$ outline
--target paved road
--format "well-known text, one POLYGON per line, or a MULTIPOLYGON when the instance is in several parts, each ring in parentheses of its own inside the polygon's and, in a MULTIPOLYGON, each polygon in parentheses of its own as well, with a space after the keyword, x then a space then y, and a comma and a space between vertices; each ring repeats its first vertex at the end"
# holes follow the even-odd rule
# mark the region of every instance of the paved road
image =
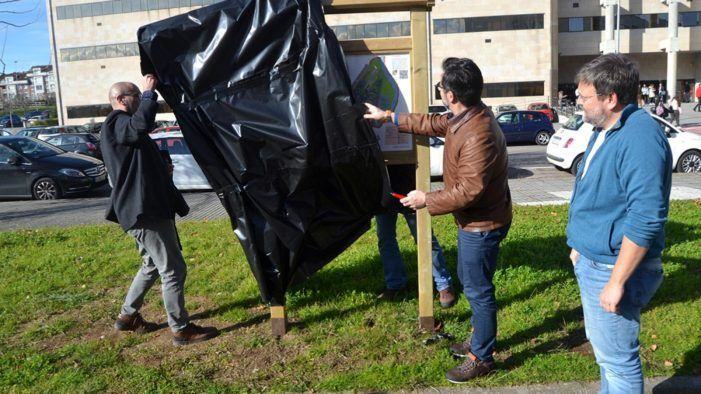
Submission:
MULTIPOLYGON (((83 197, 52 201, 0 201, 0 231, 28 228, 59 227, 87 224, 105 224, 104 214, 108 201, 109 190, 105 188, 83 197)), ((568 202, 573 183, 573 177, 568 173, 556 170, 545 160, 545 146, 514 146, 508 148, 510 168, 510 187, 515 204, 530 205, 563 204, 568 202)), ((226 213, 215 194, 211 192, 185 193, 185 197, 192 210, 187 217, 179 220, 200 220, 226 217, 226 213)), ((672 199, 701 199, 701 174, 680 174, 674 173, 672 199)), ((432 190, 443 188, 442 182, 433 182, 432 190)))

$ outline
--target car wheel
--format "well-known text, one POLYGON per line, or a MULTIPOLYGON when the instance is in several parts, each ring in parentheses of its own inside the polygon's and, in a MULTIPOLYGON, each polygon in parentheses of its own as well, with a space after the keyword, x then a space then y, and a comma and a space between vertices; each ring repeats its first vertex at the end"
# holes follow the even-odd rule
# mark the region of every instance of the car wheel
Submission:
POLYGON ((540 131, 535 135, 535 140, 536 144, 541 145, 547 145, 550 139, 550 133, 546 131, 540 131))
POLYGON ((570 168, 570 170, 571 174, 576 176, 582 164, 582 161, 583 155, 579 155, 574 159, 570 168))
POLYGON ((677 164, 677 171, 683 173, 696 173, 701 172, 701 152, 695 150, 691 150, 686 152, 681 155, 677 164))
POLYGON ((60 198, 60 189, 57 183, 52 178, 45 177, 37 180, 34 184, 32 188, 32 194, 35 200, 51 200, 60 198))

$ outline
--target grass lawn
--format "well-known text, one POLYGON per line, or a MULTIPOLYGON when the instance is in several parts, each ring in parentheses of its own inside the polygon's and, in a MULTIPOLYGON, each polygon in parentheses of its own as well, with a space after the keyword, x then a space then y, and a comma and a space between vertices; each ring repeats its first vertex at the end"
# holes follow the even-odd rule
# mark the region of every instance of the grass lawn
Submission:
MULTIPOLYGON (((133 240, 114 225, 0 233, 0 391, 103 391, 122 392, 145 391, 224 391, 389 390, 451 385, 444 378, 444 372, 458 363, 448 354, 448 340, 425 346, 422 342, 431 335, 418 331, 418 301, 415 295, 400 303, 378 302, 375 298, 384 282, 373 229, 306 283, 288 292, 288 312, 292 322, 291 332, 280 340, 271 339, 267 308, 260 304, 257 286, 227 220, 208 222, 188 222, 178 225, 189 269, 186 290, 187 307, 198 324, 212 324, 224 330, 214 341, 175 349, 168 328, 143 336, 113 332, 112 325, 131 280, 140 263, 133 240)), ((564 234, 568 207, 517 207, 513 227, 503 244, 495 279, 499 309, 497 356, 499 371, 469 384, 479 386, 497 386, 562 381, 598 379, 598 369, 586 346, 578 290, 568 258, 564 234)), ((646 375, 701 375, 701 201, 672 202, 664 259, 665 281, 643 316, 641 351, 646 375)), ((436 309, 436 318, 444 324, 445 330, 462 340, 469 334, 470 308, 464 298, 451 310, 436 309)), ((455 278, 456 228, 450 216, 434 219, 434 230, 443 246, 455 278)), ((405 225, 400 224, 400 244, 416 291, 415 249, 405 225)), ((147 298, 143 314, 149 320, 166 323, 157 285, 147 298)))

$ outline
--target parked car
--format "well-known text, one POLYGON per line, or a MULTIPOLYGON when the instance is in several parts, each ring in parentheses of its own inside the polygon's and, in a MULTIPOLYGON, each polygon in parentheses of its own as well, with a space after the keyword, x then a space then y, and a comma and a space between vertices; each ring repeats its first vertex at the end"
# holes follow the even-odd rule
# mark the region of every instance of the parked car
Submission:
POLYGON ((42 129, 45 130, 41 132, 35 137, 41 140, 45 140, 50 136, 55 134, 74 133, 87 133, 87 130, 83 126, 79 125, 67 125, 65 126, 49 126, 42 129))
POLYGON ((444 143, 444 139, 440 137, 430 137, 429 142, 430 150, 429 148, 430 156, 430 177, 442 177, 443 173, 443 159, 444 143))
POLYGON ((13 134, 6 130, 4 130, 0 129, 0 136, 9 136, 13 135, 13 134))
POLYGON ((56 134, 56 132, 48 129, 47 127, 30 127, 22 129, 15 135, 20 136, 38 138, 48 135, 56 134))
POLYGON ((509 111, 497 115, 496 119, 505 135, 507 144, 517 142, 534 142, 539 145, 547 145, 551 136, 555 131, 551 122, 545 114, 535 111, 509 111))
POLYGON ((154 134, 168 132, 180 132, 181 130, 179 126, 162 126, 164 127, 159 127, 150 132, 154 134))
POLYGON ((64 133, 62 134, 56 134, 47 136, 45 141, 66 151, 71 152, 78 153, 97 158, 102 160, 102 157, 99 138, 93 134, 89 133, 64 133))
POLYGON ((98 134, 100 133, 103 122, 90 122, 92 123, 87 123, 83 125, 83 128, 89 133, 98 134))
POLYGON ((36 110, 34 111, 30 111, 26 112, 23 116, 24 120, 41 120, 48 119, 50 114, 50 110, 36 110))
MULTIPOLYGON (((559 130, 553 135, 546 151, 548 161, 558 169, 570 171, 575 176, 581 167, 584 153, 593 134, 593 126, 583 121, 583 114, 578 112, 559 130)), ((701 172, 701 136, 688 132, 651 113, 652 118, 658 122, 665 131, 672 151, 674 169, 679 172, 692 173, 701 172)))
POLYGON ((23 125, 22 119, 17 115, 15 114, 11 114, 13 115, 5 115, 0 117, 0 127, 11 128, 18 127, 22 127, 23 125))
POLYGON ((495 113, 496 114, 498 114, 504 112, 512 111, 516 111, 518 110, 516 106, 512 104, 503 104, 496 106, 495 113))
POLYGON ((175 186, 180 190, 212 189, 210 184, 192 155, 181 132, 164 132, 149 135, 154 140, 161 150, 167 150, 172 160, 174 168, 173 179, 175 186))
POLYGON ((559 116, 556 110, 546 103, 544 102, 538 102, 529 104, 526 110, 534 111, 538 111, 546 114, 552 123, 559 123, 559 116))
POLYGON ((37 139, 26 137, 10 136, 12 137, 0 137, 0 197, 29 197, 42 200, 56 199, 66 195, 88 191, 102 186, 107 183, 107 175, 104 164, 100 160, 82 155, 67 152, 59 148, 37 139))

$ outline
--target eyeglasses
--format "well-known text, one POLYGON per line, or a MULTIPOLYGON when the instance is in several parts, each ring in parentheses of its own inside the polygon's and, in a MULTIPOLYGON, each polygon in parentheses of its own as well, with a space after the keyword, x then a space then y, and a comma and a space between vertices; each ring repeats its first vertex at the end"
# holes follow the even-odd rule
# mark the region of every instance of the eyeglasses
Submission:
POLYGON ((444 85, 443 87, 442 82, 439 82, 435 84, 435 87, 436 89, 445 90, 444 85))
POLYGON ((576 90, 575 91, 575 95, 578 100, 582 99, 581 100, 582 103, 585 103, 591 99, 591 98, 601 96, 606 96, 607 94, 600 93, 596 93, 596 94, 591 96, 587 96, 581 95, 581 94, 578 89, 576 90))

